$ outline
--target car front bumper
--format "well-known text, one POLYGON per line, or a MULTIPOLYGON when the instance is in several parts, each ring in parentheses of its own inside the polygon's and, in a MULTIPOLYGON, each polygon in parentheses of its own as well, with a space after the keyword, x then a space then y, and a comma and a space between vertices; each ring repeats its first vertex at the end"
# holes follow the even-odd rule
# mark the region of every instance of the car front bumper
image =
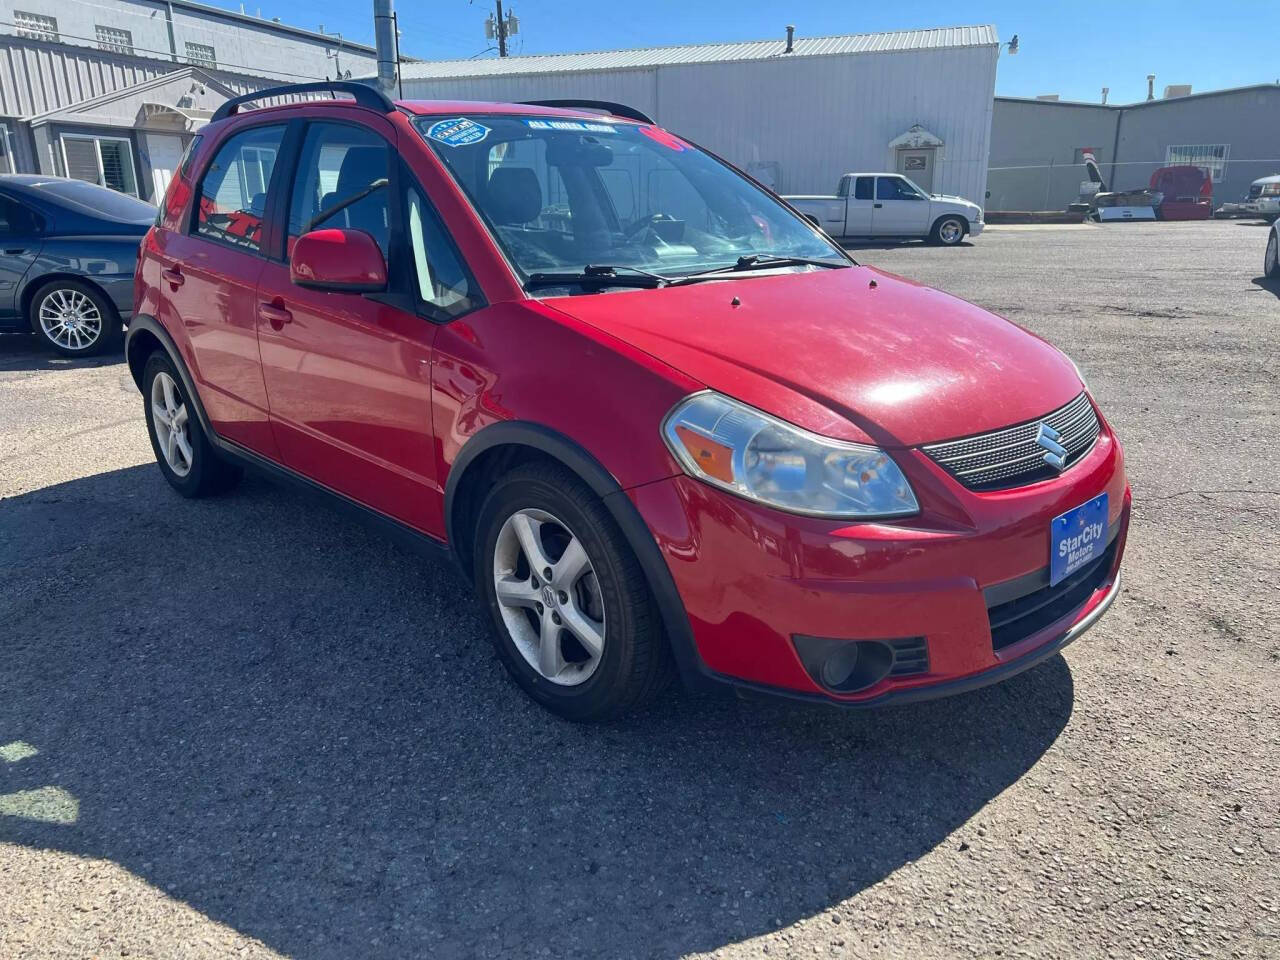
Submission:
POLYGON ((727 494, 682 475, 627 491, 659 544, 685 608, 704 675, 740 686, 852 706, 871 706, 943 696, 1002 680, 1049 657, 1094 625, 1117 596, 1131 503, 1120 445, 1105 425, 1093 449, 1058 478, 1016 489, 979 493, 965 489, 917 449, 894 453, 918 493, 922 513, 904 521, 851 523, 789 515, 727 494), (995 604, 1025 583, 1048 585, 1050 520, 1104 492, 1108 494, 1111 547, 1093 579, 1047 620, 1029 619, 1030 631, 993 647, 991 623, 995 604), (907 645, 923 641, 927 654, 923 671, 890 675, 856 694, 834 692, 814 681, 796 649, 795 636, 907 645))
POLYGON ((972 237, 978 237, 983 231, 984 227, 984 223, 981 219, 970 221, 969 234, 972 237))

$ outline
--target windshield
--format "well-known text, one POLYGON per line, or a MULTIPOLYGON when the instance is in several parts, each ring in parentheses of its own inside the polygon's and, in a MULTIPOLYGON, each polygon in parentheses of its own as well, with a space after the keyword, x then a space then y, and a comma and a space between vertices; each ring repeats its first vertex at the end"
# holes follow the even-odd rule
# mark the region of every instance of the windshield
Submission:
POLYGON ((489 225, 511 262, 524 274, 573 274, 589 266, 648 271, 669 278, 730 266, 743 257, 768 256, 830 260, 843 266, 849 262, 842 252, 768 194, 708 154, 656 127, 622 122, 522 116, 478 115, 445 119, 418 118, 418 129, 456 178, 489 225))
POLYGON ((72 179, 59 179, 38 183, 36 187, 67 205, 79 208, 80 212, 96 217, 128 223, 145 224, 155 220, 156 208, 150 204, 114 190, 83 181, 72 179))

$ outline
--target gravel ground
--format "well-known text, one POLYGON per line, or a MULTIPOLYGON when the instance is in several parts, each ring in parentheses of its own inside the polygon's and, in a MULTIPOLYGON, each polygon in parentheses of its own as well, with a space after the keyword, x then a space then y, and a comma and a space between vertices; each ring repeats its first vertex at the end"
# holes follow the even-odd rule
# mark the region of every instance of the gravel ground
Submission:
POLYGON ((1280 288, 1259 278, 1265 232, 1252 224, 1216 223, 994 229, 966 248, 870 247, 856 256, 988 306, 1056 341, 1076 358, 1126 444, 1135 501, 1123 599, 1089 636, 1043 666, 994 688, 931 704, 862 713, 677 694, 624 724, 583 728, 559 722, 530 704, 499 671, 483 623, 449 570, 401 551, 319 504, 255 479, 225 498, 191 504, 168 491, 150 457, 138 394, 118 357, 85 363, 53 362, 22 339, 0 340, 0 957, 542 957, 807 956, 1280 957, 1280 614, 1280 288))

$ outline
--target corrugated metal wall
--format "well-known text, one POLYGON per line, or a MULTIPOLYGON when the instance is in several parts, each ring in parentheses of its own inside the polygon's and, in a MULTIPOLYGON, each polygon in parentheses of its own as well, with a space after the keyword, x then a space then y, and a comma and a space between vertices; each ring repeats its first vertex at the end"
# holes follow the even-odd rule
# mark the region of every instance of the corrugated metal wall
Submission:
POLYGON ((777 163, 779 172, 778 190, 783 193, 832 193, 841 174, 854 170, 892 170, 896 158, 887 144, 917 122, 945 141, 932 187, 938 192, 958 194, 981 204, 985 194, 997 55, 995 46, 883 53, 786 58, 728 63, 701 63, 563 74, 403 80, 407 98, 438 99, 525 100, 576 97, 625 102, 649 113, 663 126, 689 137, 744 168, 755 163, 777 163))
MULTIPOLYGON (((184 68, 186 64, 176 64, 171 61, 130 56, 61 44, 51 44, 5 36, 0 39, 0 116, 25 117, 68 106, 184 68)), ((207 71, 222 83, 240 94, 270 85, 270 81, 216 71, 207 71)))

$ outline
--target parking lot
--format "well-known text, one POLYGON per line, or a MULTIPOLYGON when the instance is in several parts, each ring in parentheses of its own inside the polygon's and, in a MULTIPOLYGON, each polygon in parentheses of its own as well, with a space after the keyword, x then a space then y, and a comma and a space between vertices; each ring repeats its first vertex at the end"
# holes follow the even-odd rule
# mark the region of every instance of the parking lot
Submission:
POLYGON ((961 249, 881 245, 854 250, 860 260, 950 291, 1026 325, 1071 353, 1125 444, 1135 503, 1121 600, 1089 635, 1047 664, 1002 685, 934 703, 862 713, 674 692, 647 712, 611 726, 576 726, 552 719, 508 682, 492 654, 487 627, 451 570, 410 554, 295 492, 252 478, 227 497, 188 503, 169 491, 151 457, 138 393, 120 356, 65 363, 21 338, 0 338, 0 957, 636 957, 801 955, 910 958, 956 956, 1277 957, 1280 948, 1280 287, 1260 279, 1265 229, 1249 222, 996 227, 961 249))

